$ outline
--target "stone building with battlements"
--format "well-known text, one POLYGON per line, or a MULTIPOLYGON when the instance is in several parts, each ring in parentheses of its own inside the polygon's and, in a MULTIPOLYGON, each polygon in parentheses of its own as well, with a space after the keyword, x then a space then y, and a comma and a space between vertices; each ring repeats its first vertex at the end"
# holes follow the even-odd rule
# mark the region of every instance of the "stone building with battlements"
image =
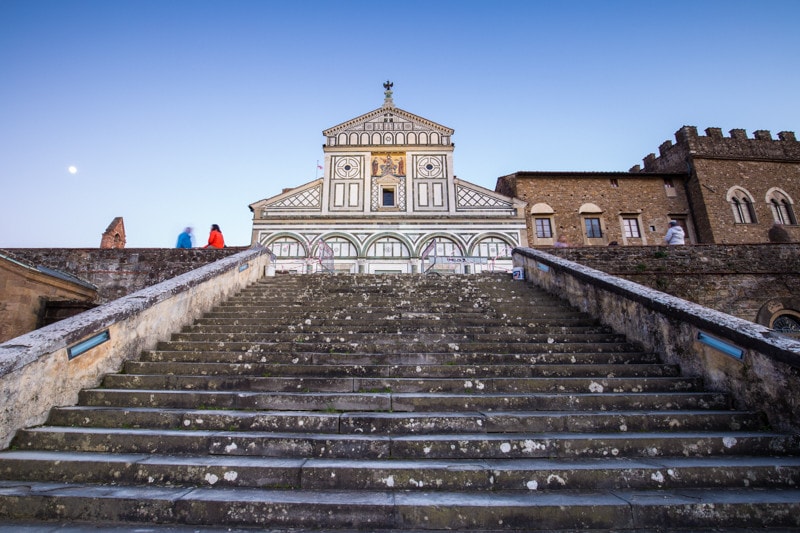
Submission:
POLYGON ((252 243, 267 246, 277 258, 277 270, 293 272, 332 271, 359 273, 406 273, 421 272, 431 267, 456 272, 475 272, 511 269, 511 249, 527 243, 524 202, 457 178, 454 172, 454 130, 396 107, 392 98, 391 83, 387 83, 382 107, 322 131, 325 137, 323 177, 249 205, 253 214, 252 243))
POLYGON ((687 243, 720 244, 745 244, 800 241, 800 227, 794 203, 800 198, 800 146, 793 132, 781 131, 775 140, 767 130, 757 130, 752 138, 748 138, 744 129, 733 129, 726 138, 719 128, 707 128, 704 136, 699 135, 695 126, 685 126, 675 133, 676 142, 666 141, 659 147, 659 155, 651 154, 644 158, 644 166, 637 165, 627 172, 519 172, 498 178, 495 191, 528 202, 526 221, 529 246, 552 246, 561 235, 572 245, 588 246, 661 244, 670 220, 677 220, 686 232, 687 243))

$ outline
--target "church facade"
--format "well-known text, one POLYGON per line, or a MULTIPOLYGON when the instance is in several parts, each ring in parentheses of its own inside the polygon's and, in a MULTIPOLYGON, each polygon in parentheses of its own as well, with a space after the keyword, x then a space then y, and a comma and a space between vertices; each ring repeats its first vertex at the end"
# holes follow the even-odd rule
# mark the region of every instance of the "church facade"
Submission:
POLYGON ((322 131, 325 137, 323 177, 249 205, 253 215, 252 243, 268 247, 276 257, 276 269, 290 272, 413 273, 433 269, 460 273, 510 269, 512 248, 527 245, 526 206, 525 202, 459 179, 455 176, 452 138, 454 130, 396 107, 393 103, 391 85, 388 81, 382 107, 322 131))

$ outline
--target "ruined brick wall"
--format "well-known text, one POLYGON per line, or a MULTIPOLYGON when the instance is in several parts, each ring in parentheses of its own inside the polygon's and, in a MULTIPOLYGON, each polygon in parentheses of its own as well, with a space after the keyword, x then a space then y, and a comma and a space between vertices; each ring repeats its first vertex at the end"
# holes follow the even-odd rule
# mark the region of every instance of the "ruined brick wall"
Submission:
MULTIPOLYGON (((769 201, 776 190, 787 195, 792 202, 800 202, 800 145, 793 132, 782 131, 775 140, 768 130, 755 130, 753 138, 749 138, 744 129, 732 129, 728 138, 724 136, 719 128, 707 128, 704 136, 699 135, 695 126, 685 126, 675 133, 676 144, 666 140, 659 149, 659 156, 650 153, 644 160, 644 170, 648 172, 662 172, 689 171, 691 175, 689 186, 691 204, 700 242, 717 243, 751 243, 768 242, 767 233, 775 219, 769 201), (735 188, 741 188, 752 201, 755 217, 753 222, 736 222, 729 193, 735 188)), ((788 227, 794 241, 800 237, 800 227, 788 227)), ((793 207, 795 216, 800 216, 796 207, 793 207)))
POLYGON ((669 221, 674 218, 685 219, 691 242, 694 233, 684 185, 686 174, 667 174, 572 172, 519 172, 513 175, 500 178, 496 189, 528 202, 528 210, 526 218, 529 246, 552 244, 552 241, 540 241, 536 235, 535 218, 547 217, 540 204, 546 204, 552 213, 553 231, 556 236, 565 235, 569 243, 575 245, 596 245, 605 246, 614 241, 621 245, 659 244, 667 230, 669 221), (579 212, 583 204, 595 204, 602 212, 593 216, 600 218, 603 232, 602 239, 588 239, 585 230, 584 215, 579 212), (626 237, 623 228, 623 218, 635 218, 639 227, 640 238, 626 237))
POLYGON ((97 286, 99 294, 98 303, 105 303, 128 294, 171 278, 241 251, 246 248, 238 247, 219 249, 168 249, 164 248, 90 249, 37 248, 31 249, 8 249, 12 254, 31 263, 61 270, 74 275, 97 286))
POLYGON ((126 237, 123 218, 121 217, 115 217, 102 235, 101 238, 100 248, 107 249, 111 248, 115 249, 120 248, 125 248, 126 242, 126 237))
POLYGON ((726 245, 704 245, 669 247, 590 247, 543 250, 576 262, 741 318, 769 326, 769 316, 783 309, 800 313, 800 244, 726 245), (767 307, 774 310, 765 315, 767 307))

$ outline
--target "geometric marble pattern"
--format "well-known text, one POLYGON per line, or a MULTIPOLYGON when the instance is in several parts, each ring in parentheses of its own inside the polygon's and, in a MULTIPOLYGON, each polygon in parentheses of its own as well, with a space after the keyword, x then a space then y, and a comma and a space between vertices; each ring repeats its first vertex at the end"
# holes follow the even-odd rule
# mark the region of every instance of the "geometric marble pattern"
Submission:
POLYGON ((488 207, 503 208, 509 208, 513 207, 512 202, 504 201, 480 191, 469 188, 462 185, 457 185, 457 206, 464 208, 484 208, 488 207))
POLYGON ((264 207, 275 208, 273 207, 294 208, 321 208, 321 186, 317 186, 299 192, 295 194, 279 200, 264 207))

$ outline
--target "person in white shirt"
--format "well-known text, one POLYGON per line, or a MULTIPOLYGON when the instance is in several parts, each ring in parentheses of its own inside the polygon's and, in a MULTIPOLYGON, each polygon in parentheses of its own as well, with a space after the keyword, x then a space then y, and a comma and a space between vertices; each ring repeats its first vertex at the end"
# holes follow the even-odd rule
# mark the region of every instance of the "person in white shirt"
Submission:
POLYGON ((683 229, 677 221, 673 220, 669 222, 669 229, 665 235, 664 240, 667 245, 681 245, 685 244, 685 233, 683 229))

